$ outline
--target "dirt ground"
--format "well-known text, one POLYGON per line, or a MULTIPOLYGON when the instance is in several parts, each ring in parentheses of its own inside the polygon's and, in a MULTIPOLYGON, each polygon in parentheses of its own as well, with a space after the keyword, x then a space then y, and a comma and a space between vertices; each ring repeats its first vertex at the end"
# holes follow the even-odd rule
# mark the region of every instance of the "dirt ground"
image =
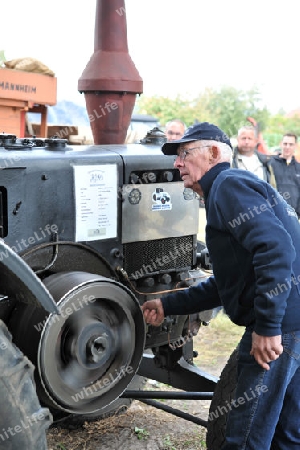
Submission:
MULTIPOLYGON (((150 406, 138 401, 134 401, 126 413, 84 425, 82 429, 70 430, 52 427, 47 433, 49 450, 133 450, 137 449, 154 450, 205 450, 206 428, 150 406)), ((235 327, 223 313, 219 313, 209 326, 201 328, 194 340, 194 347, 198 352, 198 356, 194 361, 201 369, 215 376, 219 376, 230 355, 238 343, 243 330, 239 327, 235 327)), ((200 418, 206 420, 208 416, 210 401, 196 400, 165 400, 164 403, 200 418)), ((167 389, 164 385, 148 380, 145 389, 167 389)))

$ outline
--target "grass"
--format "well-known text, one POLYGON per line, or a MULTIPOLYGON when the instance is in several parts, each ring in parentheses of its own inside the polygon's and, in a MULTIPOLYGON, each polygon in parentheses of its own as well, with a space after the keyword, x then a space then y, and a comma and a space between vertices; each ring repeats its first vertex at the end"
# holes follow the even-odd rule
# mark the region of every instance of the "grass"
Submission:
POLYGON ((168 449, 172 450, 176 450, 176 448, 174 447, 172 442, 171 441, 169 436, 167 435, 164 439, 164 444, 168 449))
POLYGON ((194 350, 198 351, 198 356, 194 359, 194 363, 204 370, 208 371, 214 375, 219 376, 222 369, 225 365, 231 354, 238 344, 244 331, 244 328, 236 325, 231 322, 227 315, 220 311, 214 319, 213 318, 208 326, 202 326, 194 340, 194 350))
POLYGON ((137 427, 134 428, 134 433, 135 433, 139 440, 147 439, 149 435, 149 433, 146 429, 137 427))

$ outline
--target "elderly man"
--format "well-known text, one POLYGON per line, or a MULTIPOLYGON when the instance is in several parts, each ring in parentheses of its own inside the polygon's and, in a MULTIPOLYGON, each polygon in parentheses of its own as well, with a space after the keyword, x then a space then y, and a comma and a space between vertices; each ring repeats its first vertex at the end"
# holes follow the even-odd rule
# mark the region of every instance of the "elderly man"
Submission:
POLYGON ((229 168, 232 154, 230 141, 224 132, 214 125, 205 122, 190 127, 181 139, 163 145, 162 150, 165 154, 176 156, 174 166, 178 168, 185 186, 204 196, 207 217, 206 242, 213 267, 214 275, 196 285, 161 298, 145 302, 142 307, 146 322, 158 327, 167 315, 190 314, 222 305, 225 311, 233 322, 246 328, 238 349, 238 366, 236 400, 229 414, 225 442, 221 450, 295 450, 300 448, 300 316, 299 312, 300 298, 300 225, 295 212, 272 186, 249 171, 229 168))

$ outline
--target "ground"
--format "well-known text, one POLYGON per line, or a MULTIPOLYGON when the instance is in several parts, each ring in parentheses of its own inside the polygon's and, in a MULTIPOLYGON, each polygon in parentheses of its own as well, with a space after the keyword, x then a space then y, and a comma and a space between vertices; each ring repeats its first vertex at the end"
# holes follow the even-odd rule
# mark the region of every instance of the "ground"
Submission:
MULTIPOLYGON (((206 429, 203 427, 147 405, 138 401, 134 401, 128 411, 117 416, 85 425, 82 429, 70 431, 54 427, 48 431, 48 440, 49 450, 133 450, 137 449, 154 450, 202 450, 206 449, 205 443, 206 429)), ((232 324, 222 312, 206 327, 202 326, 194 341, 194 347, 198 352, 198 356, 194 361, 201 369, 213 375, 219 376, 230 355, 238 343, 243 329, 232 324)), ((208 415, 210 401, 192 400, 168 400, 163 403, 206 420, 208 415)), ((149 379, 144 389, 165 389, 164 385, 155 384, 149 379)))

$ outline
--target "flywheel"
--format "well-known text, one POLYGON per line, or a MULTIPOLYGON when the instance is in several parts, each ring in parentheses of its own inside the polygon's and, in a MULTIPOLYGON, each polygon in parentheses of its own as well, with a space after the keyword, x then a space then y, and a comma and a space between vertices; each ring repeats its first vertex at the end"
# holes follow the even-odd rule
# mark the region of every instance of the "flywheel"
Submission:
POLYGON ((89 414, 104 408, 119 397, 127 387, 137 371, 142 358, 145 342, 145 326, 142 312, 137 299, 127 287, 109 278, 83 272, 69 272, 51 275, 43 281, 55 300, 60 311, 60 315, 48 314, 41 308, 35 308, 30 305, 20 306, 11 323, 16 343, 38 368, 37 390, 44 403, 52 409, 57 409, 76 414, 89 414))

